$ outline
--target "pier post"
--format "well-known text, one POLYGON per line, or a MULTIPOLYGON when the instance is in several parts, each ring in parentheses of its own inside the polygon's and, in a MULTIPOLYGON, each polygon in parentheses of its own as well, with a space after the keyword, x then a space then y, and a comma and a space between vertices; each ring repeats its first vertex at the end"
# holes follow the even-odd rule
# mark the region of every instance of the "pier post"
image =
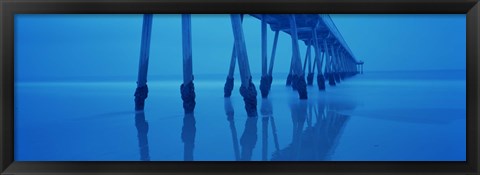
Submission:
MULTIPOLYGON (((312 86, 313 84, 313 78, 314 74, 312 70, 311 54, 311 50, 312 44, 310 41, 307 47, 307 51, 306 55, 307 59, 306 62, 308 62, 308 69, 307 80, 307 84, 308 86, 312 86)), ((305 71, 305 65, 304 67, 304 73, 305 71)))
MULTIPOLYGON (((314 81, 314 77, 316 66, 318 61, 316 56, 315 54, 315 57, 314 58, 310 57, 314 60, 313 61, 312 67, 311 72, 312 70, 311 75, 311 77, 312 81, 311 79, 312 83, 311 86, 312 86, 314 81)), ((314 45, 313 47, 314 51, 312 51, 316 54, 316 53, 315 49, 316 49, 314 45)), ((311 43, 312 45, 313 43, 313 39, 311 43)), ((307 82, 308 80, 308 75, 307 77, 307 82)))
POLYGON ((265 17, 265 15, 262 15, 261 24, 261 36, 262 54, 261 58, 262 62, 262 75, 260 85, 260 89, 262 97, 262 98, 266 98, 268 96, 272 81, 272 76, 268 74, 267 69, 267 25, 265 17))
POLYGON ((346 77, 350 77, 351 69, 350 65, 351 61, 348 56, 348 52, 346 50, 344 56, 344 57, 346 65, 345 64, 346 73, 346 77))
POLYGON ((340 81, 344 80, 343 75, 343 66, 344 62, 343 59, 342 48, 340 47, 337 52, 339 59, 339 70, 338 74, 339 78, 340 81))
POLYGON ((353 61, 350 57, 348 53, 345 54, 345 55, 347 62, 347 76, 349 77, 353 76, 354 68, 352 67, 353 61))
POLYGON ((340 45, 337 51, 338 59, 338 78, 340 82, 343 80, 343 62, 342 49, 343 49, 340 45))
POLYGON ((352 59, 351 58, 349 55, 350 62, 351 74, 351 76, 353 76, 357 74, 357 71, 356 62, 352 59))
POLYGON ((287 75, 286 86, 288 86, 292 85, 293 73, 293 65, 294 61, 292 56, 291 58, 291 62, 288 77, 287 75))
POLYGON ((139 68, 137 82, 137 86, 136 90, 134 94, 135 98, 135 110, 144 110, 145 99, 148 97, 147 74, 148 71, 149 55, 151 36, 151 31, 153 19, 153 14, 144 14, 143 17, 142 35, 141 44, 139 64, 139 68))
POLYGON ((337 50, 338 62, 338 69, 337 74, 339 82, 343 81, 342 80, 342 75, 341 77, 342 71, 343 73, 342 66, 343 62, 341 54, 342 47, 340 44, 337 50))
POLYGON ((354 74, 354 70, 353 61, 348 57, 350 56, 347 56, 348 64, 348 76, 350 77, 354 74))
POLYGON ((305 78, 302 69, 300 54, 298 40, 298 36, 296 23, 295 16, 294 14, 290 14, 289 17, 290 25, 292 40, 293 55, 294 67, 293 72, 294 72, 293 76, 295 77, 293 82, 292 82, 297 89, 299 96, 300 99, 307 99, 307 92, 305 78))
POLYGON ((358 73, 358 69, 355 61, 353 59, 352 62, 352 76, 356 75, 358 73))
POLYGON ((360 73, 360 65, 358 63, 354 63, 356 64, 356 74, 360 73))
POLYGON ((333 53, 334 55, 333 47, 334 46, 330 45, 330 51, 328 52, 332 53, 330 60, 330 63, 328 67, 329 67, 329 71, 328 75, 329 83, 330 86, 335 86, 336 84, 334 77, 335 72, 333 64, 334 62, 334 58, 335 60, 333 53))
POLYGON ((237 53, 236 52, 235 45, 232 50, 231 61, 230 60, 229 72, 227 76, 226 81, 224 87, 224 97, 229 97, 231 96, 234 85, 234 74, 236 61, 236 57, 237 53))
POLYGON ((347 78, 347 72, 346 65, 347 61, 345 55, 345 50, 342 50, 341 54, 342 66, 341 71, 342 69, 341 75, 341 79, 344 80, 347 78))
POLYGON ((313 29, 314 42, 315 60, 317 64, 317 73, 318 71, 317 77, 317 81, 318 89, 323 91, 326 89, 325 86, 325 81, 324 76, 322 72, 323 62, 324 59, 323 58, 325 55, 325 53, 322 54, 321 51, 320 46, 318 42, 317 29, 317 27, 315 27, 314 31, 313 29))
POLYGON ((273 74, 274 60, 275 62, 276 49, 278 40, 279 32, 280 31, 275 31, 274 43, 273 44, 271 56, 269 67, 269 71, 268 74, 273 77, 272 72, 273 74))
POLYGON ((303 74, 305 74, 305 72, 307 68, 308 57, 308 53, 310 49, 310 46, 307 45, 307 50, 305 54, 305 56, 303 62, 300 62, 303 64, 302 69, 303 74))
POLYGON ((327 39, 322 40, 324 41, 323 45, 324 55, 325 62, 324 71, 324 76, 325 80, 329 77, 328 75, 330 70, 330 66, 329 68, 330 62, 330 54, 326 40, 327 39))
POLYGON ((359 70, 362 70, 362 67, 359 63, 358 65, 358 69, 357 74, 360 74, 361 71, 359 70))
POLYGON ((361 62, 361 73, 362 75, 364 71, 362 70, 364 70, 363 67, 363 62, 361 62))
POLYGON ((254 117, 258 116, 257 111, 257 100, 256 98, 257 94, 256 89, 252 81, 249 65, 246 47, 245 42, 244 35, 241 23, 240 14, 232 14, 231 17, 233 33, 234 33, 235 47, 237 51, 238 63, 240 71, 241 79, 242 83, 240 88, 240 92, 243 97, 245 104, 245 108, 249 117, 254 117))
POLYGON ((351 74, 350 72, 351 75, 349 76, 354 76, 356 73, 357 68, 356 70, 356 64, 354 60, 349 56, 350 62, 350 66, 351 74))
POLYGON ((192 52, 191 29, 191 14, 182 14, 182 37, 183 59, 183 83, 180 88, 181 92, 181 97, 183 101, 183 107, 185 113, 193 113, 196 104, 195 99, 195 95, 193 79, 192 56, 192 52))
MULTIPOLYGON (((234 86, 234 74, 236 63, 237 51, 235 47, 235 43, 234 42, 233 46, 231 58, 230 63, 229 71, 224 87, 224 97, 230 97, 232 93, 234 86)), ((241 16, 241 22, 243 22, 243 13, 241 16)))
POLYGON ((334 75, 334 79, 337 84, 340 83, 340 75, 339 77, 340 71, 340 58, 339 56, 338 51, 341 46, 339 45, 337 49, 335 47, 331 48, 333 49, 334 61, 334 71, 335 71, 334 75))

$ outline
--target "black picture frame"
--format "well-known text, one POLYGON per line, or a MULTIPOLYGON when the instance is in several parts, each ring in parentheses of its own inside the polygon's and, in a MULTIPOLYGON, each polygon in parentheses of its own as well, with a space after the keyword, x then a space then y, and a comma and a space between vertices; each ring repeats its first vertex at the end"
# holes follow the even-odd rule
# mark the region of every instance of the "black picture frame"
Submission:
POLYGON ((330 0, 234 0, 0 0, 1 25, 0 94, 0 171, 2 175, 13 174, 216 174, 343 174, 479 174, 479 120, 478 87, 480 66, 479 62, 480 4, 478 0, 330 0), (138 14, 153 13, 157 14, 172 13, 206 13, 213 14, 236 13, 321 13, 336 14, 340 13, 357 14, 466 14, 467 28, 467 77, 467 158, 465 162, 339 162, 199 162, 87 162, 80 161, 72 162, 16 162, 13 155, 14 143, 14 37, 14 14, 52 14, 138 14))

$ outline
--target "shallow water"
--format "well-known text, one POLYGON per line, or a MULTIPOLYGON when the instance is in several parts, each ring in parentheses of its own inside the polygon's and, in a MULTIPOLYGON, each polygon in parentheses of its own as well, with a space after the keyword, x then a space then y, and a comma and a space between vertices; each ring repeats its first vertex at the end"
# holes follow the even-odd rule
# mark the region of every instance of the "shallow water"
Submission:
POLYGON ((464 161, 466 156, 466 98, 465 71, 452 72, 368 73, 347 79, 334 87, 327 86, 327 90, 323 92, 317 90, 316 83, 308 88, 309 100, 299 100, 297 92, 284 85, 285 79, 275 77, 269 97, 263 100, 258 89, 260 80, 254 79, 258 94, 258 117, 248 118, 238 89, 240 82, 236 82, 232 98, 223 98, 224 78, 204 78, 197 76, 195 80, 196 104, 194 116, 184 116, 180 94, 180 81, 153 79, 148 82, 149 92, 144 112, 134 112, 135 81, 41 82, 18 82, 15 86, 15 161, 77 161, 89 160, 93 161, 178 160, 281 160, 359 161, 376 160, 464 161))

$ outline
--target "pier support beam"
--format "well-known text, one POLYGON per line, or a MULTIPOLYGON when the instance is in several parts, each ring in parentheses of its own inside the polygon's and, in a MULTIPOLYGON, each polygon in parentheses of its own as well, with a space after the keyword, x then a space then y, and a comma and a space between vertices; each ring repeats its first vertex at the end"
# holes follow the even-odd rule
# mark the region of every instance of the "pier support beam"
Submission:
MULTIPOLYGON (((332 50, 333 54, 334 64, 333 63, 334 73, 334 79, 337 84, 340 83, 340 75, 339 77, 340 69, 340 60, 338 52, 338 49, 334 48, 336 47, 332 47, 333 51, 332 50)), ((342 46, 337 46, 340 47, 342 46)))
POLYGON ((296 22, 294 14, 290 14, 289 17, 290 27, 292 32, 291 33, 292 38, 293 62, 294 69, 293 70, 293 76, 295 77, 292 86, 297 88, 297 90, 299 94, 299 98, 302 99, 307 99, 307 92, 305 78, 302 69, 300 54, 299 48, 296 22))
POLYGON ((135 110, 144 110, 145 99, 148 97, 147 74, 148 71, 149 55, 151 36, 151 31, 153 19, 153 14, 144 14, 143 19, 142 34, 140 54, 139 64, 139 68, 137 82, 137 87, 135 93, 134 92, 135 100, 134 98, 135 104, 135 110))
POLYGON ((235 47, 235 45, 232 50, 232 54, 230 63, 229 72, 227 76, 226 81, 224 87, 224 97, 229 97, 231 96, 234 85, 234 73, 236 61, 236 55, 237 55, 235 47))
POLYGON ((254 117, 258 116, 257 109, 257 100, 256 98, 257 94, 256 89, 252 81, 249 65, 246 47, 245 42, 244 35, 241 23, 241 19, 240 14, 232 14, 231 17, 232 25, 235 41, 235 47, 237 52, 238 62, 241 78, 242 83, 240 89, 240 93, 243 97, 245 104, 245 108, 249 117, 254 117))
POLYGON ((341 50, 342 49, 341 47, 337 50, 338 60, 338 75, 339 81, 343 81, 344 80, 343 77, 343 67, 344 61, 343 63, 343 58, 341 50))
POLYGON ((260 87, 262 98, 266 98, 268 96, 270 89, 273 77, 272 76, 268 74, 267 69, 267 23, 265 19, 264 15, 262 15, 261 30, 261 34, 262 54, 261 58, 262 62, 262 75, 260 85, 260 87))
POLYGON ((272 50, 271 57, 270 61, 268 74, 271 76, 272 76, 275 59, 277 45, 278 41, 279 31, 275 31, 274 43, 273 44, 272 50))
POLYGON ((363 74, 363 64, 365 63, 361 62, 360 65, 360 74, 363 74))
POLYGON ((357 71, 356 62, 352 59, 351 58, 349 55, 350 62, 350 66, 351 76, 353 76, 357 74, 357 71))
POLYGON ((354 75, 358 74, 360 69, 359 70, 359 65, 358 67, 357 63, 354 63, 355 67, 356 65, 354 75))
POLYGON ((291 62, 288 77, 287 75, 286 86, 288 86, 292 85, 293 73, 293 63, 294 61, 292 56, 291 58, 291 62))
MULTIPOLYGON (((224 97, 230 97, 232 93, 234 86, 234 75, 236 60, 237 55, 237 51, 235 47, 235 43, 234 41, 232 52, 230 64, 228 76, 227 76, 225 85, 224 86, 224 97)), ((243 17, 244 15, 242 13, 241 18, 241 24, 243 21, 243 17)))
POLYGON ((224 106, 225 112, 227 116, 227 120, 229 123, 229 125, 232 137, 235 160, 239 161, 240 159, 240 152, 238 138, 237 130, 235 124, 234 115, 234 111, 232 103, 230 98, 225 98, 224 101, 224 106))
POLYGON ((343 50, 339 53, 340 57, 340 62, 341 60, 340 68, 341 72, 340 73, 340 78, 341 80, 345 80, 346 76, 346 63, 345 54, 343 50))
POLYGON ((183 101, 183 107, 185 113, 193 113, 196 104, 195 99, 195 94, 193 80, 192 56, 192 52, 191 29, 191 14, 182 14, 182 37, 183 59, 183 83, 180 88, 181 92, 181 97, 183 101))
POLYGON ((314 43, 315 59, 317 66, 317 70, 318 74, 317 77, 317 81, 318 89, 322 91, 326 90, 325 85, 325 81, 324 76, 322 72, 323 62, 323 57, 325 57, 325 52, 323 55, 321 52, 320 46, 317 39, 318 38, 316 30, 317 26, 314 31, 313 29, 314 43))
POLYGON ((331 86, 335 86, 336 84, 334 77, 335 70, 334 69, 333 62, 334 64, 333 48, 333 46, 330 46, 330 49, 329 47, 330 51, 328 52, 332 54, 329 60, 330 60, 329 63, 328 68, 329 66, 328 78, 330 87, 331 86))
MULTIPOLYGON (((308 86, 312 86, 313 84, 313 80, 314 74, 312 69, 311 54, 311 48, 312 46, 310 42, 309 45, 307 47, 307 51, 306 55, 307 59, 304 64, 304 65, 308 63, 308 69, 307 80, 307 84, 308 86)), ((305 65, 304 67, 304 73, 305 71, 305 65)))
POLYGON ((268 90, 270 90, 273 79, 273 69, 275 60, 277 44, 278 42, 279 31, 275 31, 274 43, 273 44, 271 56, 270 61, 268 73, 269 79, 270 77, 269 83, 268 90))
POLYGON ((355 62, 350 58, 352 57, 348 56, 349 62, 349 64, 350 76, 354 76, 356 73, 356 67, 355 62))

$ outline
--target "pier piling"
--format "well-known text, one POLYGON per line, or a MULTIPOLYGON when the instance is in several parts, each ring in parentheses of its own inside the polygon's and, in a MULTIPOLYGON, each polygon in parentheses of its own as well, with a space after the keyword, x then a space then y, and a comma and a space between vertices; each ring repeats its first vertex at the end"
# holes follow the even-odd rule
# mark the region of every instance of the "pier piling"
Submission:
POLYGON ((135 98, 135 110, 144 110, 145 99, 148 97, 147 74, 148 71, 149 55, 151 37, 151 33, 153 18, 153 14, 144 14, 143 17, 142 36, 141 40, 141 44, 139 64, 139 68, 137 82, 137 86, 136 90, 134 94, 135 98))

